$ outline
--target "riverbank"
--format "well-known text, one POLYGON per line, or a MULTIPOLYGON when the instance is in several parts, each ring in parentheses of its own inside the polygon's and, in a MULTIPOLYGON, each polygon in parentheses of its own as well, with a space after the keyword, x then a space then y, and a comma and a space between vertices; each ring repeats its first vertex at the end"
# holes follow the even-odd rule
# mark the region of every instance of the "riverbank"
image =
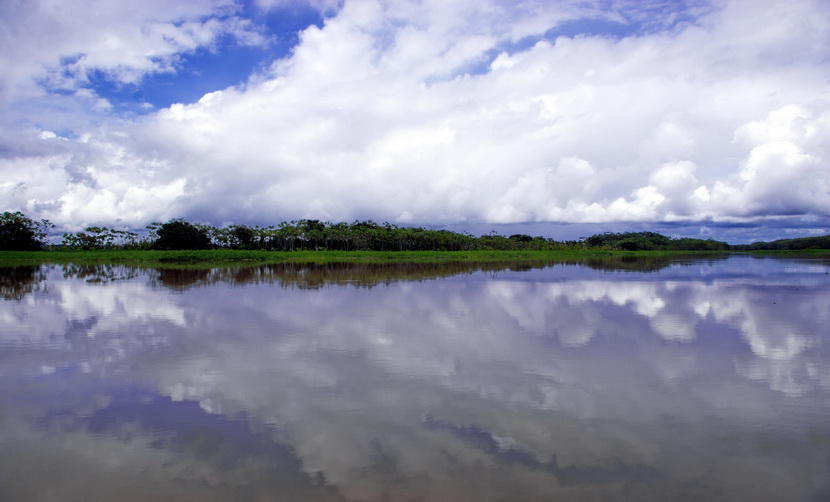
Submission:
MULTIPOLYGON (((91 250, 29 251, 0 251, 0 266, 15 266, 53 263, 96 264, 120 264, 149 267, 225 266, 282 263, 401 263, 494 262, 531 262, 584 260, 608 258, 643 257, 724 256, 726 252, 692 251, 622 251, 599 249, 582 249, 547 251, 423 251, 401 252, 355 251, 272 251, 216 249, 212 250, 189 250, 167 251, 141 250, 91 250)), ((822 257, 830 257, 830 250, 809 250, 798 252, 752 252, 753 256, 776 255, 822 257)))
POLYGON ((0 266, 28 265, 50 263, 100 264, 127 264, 141 266, 160 266, 180 264, 197 264, 201 263, 220 265, 247 264, 292 263, 385 263, 408 262, 418 263, 451 262, 538 261, 581 258, 598 258, 612 256, 650 256, 701 255, 714 254, 706 252, 700 253, 655 251, 639 252, 601 250, 521 251, 429 251, 397 252, 357 251, 292 251, 288 252, 270 251, 217 249, 213 250, 190 250, 168 251, 138 250, 88 250, 34 251, 30 252, 16 251, 0 251, 0 266))

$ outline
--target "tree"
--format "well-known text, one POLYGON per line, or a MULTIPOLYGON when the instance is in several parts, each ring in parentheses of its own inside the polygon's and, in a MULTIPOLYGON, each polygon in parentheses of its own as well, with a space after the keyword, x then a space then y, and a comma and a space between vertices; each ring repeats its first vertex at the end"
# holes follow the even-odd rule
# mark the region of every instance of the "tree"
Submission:
POLYGON ((53 227, 52 223, 44 219, 39 222, 37 222, 27 217, 21 212, 7 212, 0 214, 0 250, 20 250, 24 251, 39 250, 43 247, 48 230, 53 227))
POLYGON ((154 231, 158 237, 152 244, 152 249, 165 250, 194 249, 207 249, 211 247, 211 242, 209 237, 205 231, 192 224, 189 223, 182 219, 173 219, 161 225, 154 231))
POLYGON ((228 228, 230 236, 229 243, 229 247, 237 249, 254 249, 256 246, 255 237, 256 239, 256 233, 254 229, 244 225, 233 225, 228 228))
POLYGON ((139 246, 139 237, 136 233, 125 230, 118 230, 105 227, 86 227, 83 231, 75 234, 69 233, 63 233, 62 245, 72 248, 87 250, 96 249, 120 249, 135 248, 139 246))
POLYGON ((309 219, 303 219, 297 222, 297 227, 299 230, 304 243, 304 247, 315 250, 319 249, 321 241, 323 240, 326 227, 325 223, 319 220, 309 219))
POLYGON ((91 249, 103 249, 112 247, 114 238, 114 234, 109 228, 103 227, 86 227, 84 231, 76 234, 64 233, 62 243, 69 247, 78 248, 86 250, 91 249))

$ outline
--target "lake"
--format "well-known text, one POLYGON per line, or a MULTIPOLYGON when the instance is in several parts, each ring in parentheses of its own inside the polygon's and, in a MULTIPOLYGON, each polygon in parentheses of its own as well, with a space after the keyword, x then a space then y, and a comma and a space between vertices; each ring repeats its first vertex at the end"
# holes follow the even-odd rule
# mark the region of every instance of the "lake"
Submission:
POLYGON ((744 501, 830 501, 830 260, 788 259, 734 255, 701 259, 623 259, 544 264, 277 265, 203 270, 144 269, 121 266, 51 265, 0 269, 0 501, 744 501))

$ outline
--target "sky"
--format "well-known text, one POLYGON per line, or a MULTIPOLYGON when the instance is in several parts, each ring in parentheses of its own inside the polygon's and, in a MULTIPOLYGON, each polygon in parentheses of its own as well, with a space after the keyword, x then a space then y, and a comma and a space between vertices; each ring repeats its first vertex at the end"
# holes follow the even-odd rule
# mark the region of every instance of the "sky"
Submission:
POLYGON ((0 3, 0 209, 51 220, 59 231, 78 231, 92 224, 130 230, 173 218, 214 225, 266 225, 303 218, 335 222, 362 220, 472 232, 524 233, 568 240, 604 231, 656 230, 671 236, 710 237, 736 243, 830 233, 830 5, 824 0, 203 0, 116 2, 105 0, 10 0, 0 3))

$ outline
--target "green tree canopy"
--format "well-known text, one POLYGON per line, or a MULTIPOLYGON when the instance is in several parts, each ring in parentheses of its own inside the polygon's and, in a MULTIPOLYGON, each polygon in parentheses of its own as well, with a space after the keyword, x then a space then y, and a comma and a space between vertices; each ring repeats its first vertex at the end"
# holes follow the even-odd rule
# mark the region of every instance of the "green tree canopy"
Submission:
POLYGON ((152 244, 153 249, 164 250, 199 249, 207 249, 211 247, 211 242, 207 233, 202 229, 182 219, 174 219, 160 225, 156 231, 158 237, 152 244))
POLYGON ((603 248, 632 251, 651 250, 729 250, 729 245, 723 242, 708 240, 687 238, 679 239, 674 239, 655 232, 644 231, 646 232, 632 232, 614 233, 608 232, 591 236, 584 240, 585 247, 594 248, 603 248))
POLYGON ((19 250, 23 251, 38 250, 42 248, 47 234, 47 230, 53 226, 48 220, 41 220, 39 223, 27 217, 21 212, 7 212, 0 214, 0 250, 19 250))

